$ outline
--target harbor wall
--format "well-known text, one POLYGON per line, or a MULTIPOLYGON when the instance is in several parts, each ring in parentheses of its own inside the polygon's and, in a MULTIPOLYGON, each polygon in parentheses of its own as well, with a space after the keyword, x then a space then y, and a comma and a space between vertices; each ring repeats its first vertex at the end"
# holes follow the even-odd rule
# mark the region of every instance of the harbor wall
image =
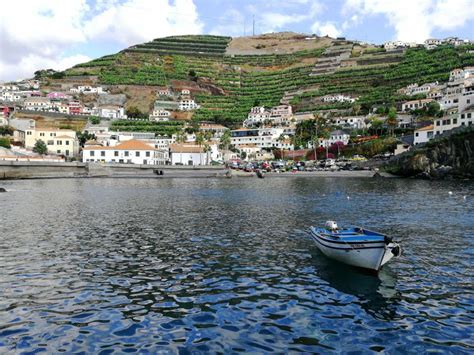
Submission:
POLYGON ((35 162, 13 161, 0 161, 0 179, 17 179, 40 178, 68 178, 91 177, 193 177, 216 177, 225 176, 226 170, 221 166, 195 166, 143 165, 90 163, 72 162, 62 163, 56 162, 35 162))

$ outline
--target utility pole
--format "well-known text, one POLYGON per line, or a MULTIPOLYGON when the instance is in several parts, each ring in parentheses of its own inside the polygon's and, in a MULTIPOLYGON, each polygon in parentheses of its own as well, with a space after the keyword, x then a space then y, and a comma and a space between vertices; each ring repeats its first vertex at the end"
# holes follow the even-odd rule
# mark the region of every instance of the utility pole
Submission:
POLYGON ((253 14, 253 25, 252 32, 252 36, 255 36, 255 17, 253 14))

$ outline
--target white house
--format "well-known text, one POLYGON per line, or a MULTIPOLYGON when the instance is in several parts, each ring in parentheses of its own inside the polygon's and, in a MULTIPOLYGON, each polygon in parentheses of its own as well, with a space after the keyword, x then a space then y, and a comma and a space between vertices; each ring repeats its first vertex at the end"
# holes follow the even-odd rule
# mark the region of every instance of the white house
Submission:
POLYGON ((326 103, 341 102, 355 102, 355 99, 349 96, 348 96, 341 94, 332 94, 330 95, 326 95, 321 98, 322 101, 326 103))
POLYGON ((25 148, 32 149, 38 140, 42 140, 47 146, 48 153, 63 155, 69 157, 76 156, 79 149, 79 143, 76 137, 76 132, 68 129, 57 129, 35 128, 34 126, 25 130, 25 148))
POLYGON ((169 120, 171 116, 171 112, 167 110, 161 109, 155 109, 152 111, 152 115, 150 116, 150 120, 155 121, 169 121, 169 120))
POLYGON ((171 165, 205 165, 209 161, 207 154, 204 150, 204 146, 200 146, 195 144, 170 144, 169 148, 170 152, 171 165))
POLYGON ((24 100, 24 108, 28 110, 41 111, 46 111, 51 109, 52 107, 50 99, 49 99, 45 97, 30 97, 24 100))
POLYGON ((414 135, 414 145, 422 144, 427 142, 434 137, 434 127, 433 125, 429 125, 415 130, 414 135))
POLYGON ((474 105, 471 105, 471 106, 467 108, 462 112, 459 115, 459 120, 460 126, 469 126, 473 124, 474 124, 474 105))
POLYGON ((402 111, 406 111, 420 109, 427 106, 429 103, 435 101, 432 99, 421 99, 419 100, 415 100, 404 102, 402 105, 402 111))
POLYGON ((206 132, 210 132, 212 133, 214 138, 220 138, 228 129, 228 128, 224 126, 219 124, 207 123, 201 123, 198 130, 206 132))
POLYGON ((259 122, 263 122, 268 119, 269 119, 271 113, 262 106, 258 106, 256 107, 252 107, 248 115, 246 120, 243 123, 245 127, 249 127, 254 125, 259 122))
POLYGON ((193 99, 181 99, 179 102, 178 109, 181 111, 189 111, 199 109, 200 107, 198 104, 197 105, 193 99))
POLYGON ((257 129, 245 128, 241 128, 236 130, 231 131, 231 145, 238 146, 244 144, 255 144, 261 148, 271 148, 275 145, 273 145, 284 132, 284 128, 263 128, 257 129))
POLYGON ((350 135, 344 131, 340 130, 335 130, 330 133, 330 135, 329 139, 320 138, 319 141, 319 146, 322 147, 328 147, 338 142, 342 142, 345 146, 346 145, 348 144, 350 139, 350 135))
POLYGON ((159 150, 148 144, 139 140, 133 140, 133 139, 121 143, 115 146, 84 146, 82 162, 121 163, 151 165, 163 165, 166 163, 165 158, 165 154, 159 150))
POLYGON ((114 105, 111 105, 107 106, 101 106, 93 109, 93 114, 98 116, 101 117, 112 119, 117 119, 126 118, 125 112, 123 107, 114 105))
POLYGON ((338 125, 344 127, 355 129, 363 129, 367 127, 367 125, 365 122, 366 117, 364 116, 348 116, 344 117, 340 117, 332 118, 332 120, 333 124, 338 125))

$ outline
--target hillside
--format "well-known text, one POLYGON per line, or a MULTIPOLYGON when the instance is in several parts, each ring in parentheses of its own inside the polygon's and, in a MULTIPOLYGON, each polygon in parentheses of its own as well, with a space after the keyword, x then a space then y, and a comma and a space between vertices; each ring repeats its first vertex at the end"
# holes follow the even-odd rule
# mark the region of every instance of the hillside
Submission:
POLYGON ((147 43, 135 45, 120 52, 77 65, 65 71, 62 79, 48 79, 50 87, 76 83, 97 83, 107 85, 115 92, 125 92, 133 103, 144 111, 149 110, 153 103, 152 87, 177 83, 194 87, 192 93, 202 108, 194 113, 193 119, 213 121, 230 124, 243 121, 251 107, 256 105, 273 106, 281 103, 291 103, 296 111, 307 111, 324 112, 330 110, 351 109, 351 104, 322 104, 318 98, 326 94, 341 93, 359 98, 361 112, 367 112, 373 105, 394 103, 401 98, 396 95, 396 90, 408 84, 447 80, 452 68, 474 65, 474 46, 442 47, 430 50, 419 48, 386 52, 383 48, 349 41, 290 33, 279 33, 251 37, 232 38, 228 37, 204 35, 159 38, 147 43))

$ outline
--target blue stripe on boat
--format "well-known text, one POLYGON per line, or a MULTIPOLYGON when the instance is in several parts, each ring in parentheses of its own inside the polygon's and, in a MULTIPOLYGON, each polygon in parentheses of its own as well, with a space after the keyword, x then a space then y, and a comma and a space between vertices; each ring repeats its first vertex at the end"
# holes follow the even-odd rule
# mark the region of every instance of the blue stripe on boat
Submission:
MULTIPOLYGON (((360 247, 352 246, 344 248, 327 245, 324 243, 320 241, 320 239, 325 240, 323 239, 318 237, 318 235, 314 233, 312 233, 313 239, 319 244, 323 246, 331 249, 344 250, 349 250, 368 249, 382 249, 386 246, 383 245, 379 246, 368 246, 360 247)), ((360 244, 362 243, 357 243, 360 244)))

